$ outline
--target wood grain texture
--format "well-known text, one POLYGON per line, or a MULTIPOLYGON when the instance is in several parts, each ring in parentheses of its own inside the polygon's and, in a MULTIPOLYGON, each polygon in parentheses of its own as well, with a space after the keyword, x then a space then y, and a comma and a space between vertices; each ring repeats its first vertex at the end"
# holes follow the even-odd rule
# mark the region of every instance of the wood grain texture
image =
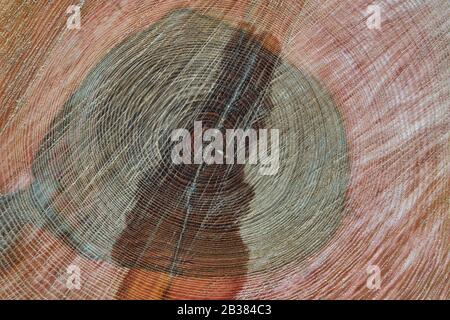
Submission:
MULTIPOLYGON (((448 1, 402 1, 382 5, 382 30, 368 30, 364 13, 371 1, 241 1, 84 1, 80 31, 65 29, 69 1, 34 3, 4 0, 1 6, 0 83, 0 190, 4 195, 0 204, 1 240, 13 244, 0 254, 0 298, 107 299, 251 298, 324 299, 450 299, 449 150, 449 7, 448 1), (253 167, 244 168, 239 197, 251 194, 245 206, 235 201, 221 210, 245 211, 230 230, 231 238, 247 257, 233 272, 220 271, 224 258, 237 252, 221 251, 223 258, 213 261, 215 273, 205 273, 198 267, 184 275, 167 272, 150 259, 145 263, 124 264, 127 247, 134 254, 123 233, 145 236, 153 227, 154 221, 127 232, 127 214, 150 198, 157 198, 152 217, 173 206, 186 188, 172 189, 161 182, 156 174, 165 171, 152 147, 122 150, 118 138, 131 131, 125 125, 135 112, 125 112, 101 131, 93 131, 97 119, 82 108, 82 98, 127 97, 132 95, 118 92, 110 75, 117 69, 106 57, 121 57, 113 49, 139 34, 163 28, 160 58, 172 59, 156 65, 165 81, 157 84, 180 96, 180 89, 187 88, 187 96, 193 96, 188 76, 193 74, 197 85, 218 81, 225 46, 243 24, 255 35, 268 34, 272 36, 261 40, 264 48, 283 59, 271 82, 270 100, 273 107, 264 124, 282 129, 283 143, 280 174, 271 178, 258 176, 253 167), (82 289, 73 291, 64 287, 67 265, 79 265, 82 271, 82 289), (366 288, 367 269, 370 265, 380 266, 382 282, 378 291, 366 288), (69 126, 71 135, 61 135, 57 143, 47 137, 55 131, 55 123, 69 126), (184 29, 183 7, 198 17, 190 22, 204 27, 184 29), (189 65, 177 83, 168 72, 189 65), (210 35, 211 21, 220 21, 220 34, 210 35), (203 54, 198 43, 210 38, 209 47, 203 54), (100 145, 100 137, 107 132, 108 145, 100 145), (192 54, 199 54, 198 64, 191 64, 192 54), (107 162, 109 156, 121 155, 113 162, 107 162), (121 253, 111 254, 116 243, 121 253), (168 16, 182 12, 178 19, 168 16), (185 36, 177 37, 176 27, 185 36), (147 172, 147 182, 140 173, 147 172)), ((176 114, 174 104, 156 103, 148 115, 155 127, 148 127, 147 135, 131 134, 141 144, 165 123, 165 132, 176 125, 163 119, 185 119, 196 109, 191 106, 176 114)), ((148 41, 117 65, 144 66, 139 54, 157 59, 159 54, 148 41)), ((120 74, 129 93, 138 89, 144 70, 120 74)), ((213 205, 200 196, 196 213, 201 217, 202 208, 213 205)), ((200 253, 215 246, 207 240, 196 249, 200 253)), ((158 31, 147 38, 157 41, 158 31)), ((171 228, 179 224, 167 222, 171 228)))

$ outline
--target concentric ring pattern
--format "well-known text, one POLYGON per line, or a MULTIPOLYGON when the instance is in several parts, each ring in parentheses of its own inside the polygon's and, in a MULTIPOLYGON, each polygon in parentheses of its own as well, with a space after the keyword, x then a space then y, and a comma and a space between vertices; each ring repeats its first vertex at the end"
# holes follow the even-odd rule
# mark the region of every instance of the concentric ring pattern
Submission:
POLYGON ((198 5, 178 5, 169 1, 152 13, 154 6, 120 1, 109 4, 82 4, 82 28, 48 36, 54 43, 42 58, 42 71, 29 84, 15 110, 5 108, 2 119, 2 153, 9 153, 0 169, 3 194, 0 198, 0 262, 0 298, 116 298, 120 299, 243 298, 448 298, 448 182, 448 107, 448 73, 444 54, 448 50, 431 27, 422 33, 430 41, 419 45, 413 32, 403 39, 406 48, 416 44, 416 51, 403 51, 392 43, 399 36, 395 28, 428 23, 426 18, 411 16, 410 11, 441 17, 437 11, 413 6, 389 7, 382 32, 376 36, 357 13, 366 3, 316 6, 313 2, 258 3, 200 1, 198 5), (194 138, 194 124, 200 121, 206 129, 250 129, 279 130, 279 157, 274 174, 261 174, 262 164, 175 164, 171 158, 174 145, 170 134, 183 127, 194 138), (370 270, 381 270, 381 285, 371 288, 370 270), (74 265, 81 278, 79 288, 73 289, 69 283, 74 265), (418 63, 430 52, 436 53, 428 63, 418 63), (404 18, 396 24, 390 19, 404 18))

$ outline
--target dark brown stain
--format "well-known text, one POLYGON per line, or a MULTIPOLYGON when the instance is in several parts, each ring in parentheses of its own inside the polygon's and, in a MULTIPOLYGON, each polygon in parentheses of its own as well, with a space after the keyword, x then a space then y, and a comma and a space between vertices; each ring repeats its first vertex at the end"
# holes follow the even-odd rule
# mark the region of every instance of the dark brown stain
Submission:
MULTIPOLYGON (((242 276, 246 274, 249 253, 239 233, 238 220, 249 212, 249 206, 254 194, 252 186, 245 182, 244 165, 237 164, 231 165, 172 165, 170 157, 170 146, 168 142, 162 151, 164 160, 155 171, 145 173, 138 186, 137 204, 127 216, 127 226, 113 248, 113 260, 122 266, 166 273, 170 276, 216 277, 229 276, 242 276)), ((268 94, 274 71, 279 63, 278 55, 280 48, 278 41, 268 33, 254 35, 254 28, 242 25, 226 45, 221 62, 222 72, 210 96, 195 108, 200 111, 194 120, 203 122, 203 130, 210 128, 218 128, 218 119, 225 117, 221 130, 236 128, 250 128, 257 129, 264 126, 264 118, 271 109, 268 94)))

